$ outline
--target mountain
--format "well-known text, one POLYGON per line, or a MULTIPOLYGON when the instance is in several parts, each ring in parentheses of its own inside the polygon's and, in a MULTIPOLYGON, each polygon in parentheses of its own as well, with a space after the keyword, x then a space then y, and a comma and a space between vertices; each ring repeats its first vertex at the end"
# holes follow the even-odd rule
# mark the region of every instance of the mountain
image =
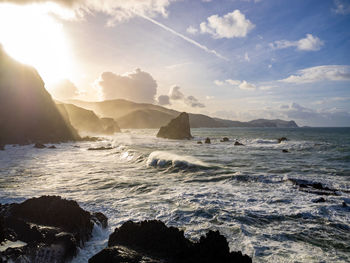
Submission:
MULTIPOLYGON (((180 112, 156 105, 143 103, 137 103, 120 99, 110 100, 98 102, 90 102, 75 100, 68 101, 71 103, 86 109, 92 110, 100 116, 112 118, 116 120, 121 128, 159 128, 165 125, 180 114, 180 112)), ((298 128, 297 124, 293 121, 275 120, 269 120, 261 119, 248 122, 244 122, 228 120, 218 118, 214 118, 201 114, 196 114, 190 113, 189 116, 190 124, 191 128, 199 128, 204 127, 208 128, 231 127, 271 127, 298 128)))
POLYGON ((108 135, 113 134, 116 132, 120 132, 120 128, 115 120, 111 118, 99 118, 93 111, 89 110, 70 104, 57 103, 57 106, 61 114, 66 120, 70 122, 75 129, 77 129, 80 135, 108 135))
POLYGON ((22 144, 34 142, 39 142, 43 143, 52 142, 60 142, 79 139, 79 136, 72 126, 63 119, 51 97, 44 87, 44 83, 37 71, 33 68, 22 64, 14 60, 5 53, 0 45, 0 140, 0 144, 22 144))

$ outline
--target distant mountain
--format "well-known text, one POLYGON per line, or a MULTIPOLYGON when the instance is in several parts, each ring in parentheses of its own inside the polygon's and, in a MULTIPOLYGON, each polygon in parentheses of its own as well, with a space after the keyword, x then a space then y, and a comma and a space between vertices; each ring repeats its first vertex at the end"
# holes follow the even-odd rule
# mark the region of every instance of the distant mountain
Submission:
POLYGON ((18 144, 34 142, 42 142, 42 143, 74 140, 79 138, 78 134, 70 124, 64 121, 50 95, 45 89, 43 81, 37 71, 33 68, 22 64, 14 60, 7 55, 0 45, 0 144, 18 144))
POLYGON ((57 107, 66 120, 70 122, 75 129, 77 129, 80 135, 96 135, 113 134, 116 132, 120 132, 120 129, 116 121, 112 118, 99 118, 93 111, 89 110, 70 104, 57 103, 57 107))
MULTIPOLYGON (((116 120, 121 128, 159 128, 167 124, 172 119, 178 116, 180 112, 156 105, 143 103, 137 103, 120 99, 110 100, 99 102, 90 102, 75 100, 68 101, 69 102, 80 107, 92 110, 100 116, 112 118, 116 120)), ((190 113, 189 116, 191 128, 201 128, 205 127, 208 128, 231 127, 273 127, 298 128, 297 124, 293 121, 273 120, 269 120, 261 119, 248 122, 244 122, 228 120, 218 118, 214 118, 201 114, 196 114, 190 113)))

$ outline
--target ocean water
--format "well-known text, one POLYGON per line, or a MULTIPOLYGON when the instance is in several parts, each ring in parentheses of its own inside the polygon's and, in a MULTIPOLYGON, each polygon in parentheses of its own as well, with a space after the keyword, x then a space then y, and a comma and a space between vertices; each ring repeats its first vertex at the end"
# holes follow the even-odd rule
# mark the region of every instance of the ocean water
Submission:
POLYGON ((109 228, 105 230, 95 227, 93 237, 72 262, 83 262, 106 246, 109 234, 126 220, 160 219, 168 225, 179 227, 184 230, 187 237, 196 240, 209 229, 218 229, 228 239, 231 250, 240 250, 253 258, 253 262, 350 262, 350 207, 341 207, 344 201, 350 205, 350 128, 302 128, 298 129, 254 128, 223 128, 219 129, 192 129, 193 140, 183 141, 156 138, 157 130, 129 130, 97 142, 86 142, 57 144, 57 149, 36 149, 31 145, 19 147, 7 146, 5 151, 0 151, 0 203, 20 202, 28 198, 43 195, 58 195, 78 201, 85 210, 103 212, 109 217, 109 228), (320 196, 299 190, 289 179, 298 179, 321 183, 325 186, 337 189, 337 195, 324 196, 326 203, 313 203, 320 196), (113 150, 99 151, 88 151, 88 147, 113 146, 113 150), (212 145, 197 144, 198 139, 203 141, 207 137, 211 137, 212 145), (289 140, 278 144, 276 138, 286 136, 289 140), (230 137, 230 142, 220 142, 221 137, 230 137), (246 146, 234 146, 234 140, 241 142, 246 146), (290 153, 282 153, 282 149, 287 149, 290 153))

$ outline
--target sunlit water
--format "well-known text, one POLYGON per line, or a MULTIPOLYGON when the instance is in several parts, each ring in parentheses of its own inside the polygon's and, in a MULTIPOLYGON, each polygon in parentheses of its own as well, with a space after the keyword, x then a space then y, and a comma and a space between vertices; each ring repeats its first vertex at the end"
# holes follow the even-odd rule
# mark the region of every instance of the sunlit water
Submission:
POLYGON ((56 145, 58 149, 35 149, 32 145, 19 147, 6 146, 6 151, 0 151, 0 203, 20 202, 28 198, 45 194, 61 196, 78 201, 85 210, 103 212, 109 217, 109 228, 105 231, 95 227, 93 238, 73 261, 86 263, 88 258, 106 246, 108 236, 114 228, 129 220, 159 219, 170 225, 184 229, 186 236, 194 240, 209 229, 217 229, 227 237, 231 250, 240 250, 254 258, 254 262, 350 262, 350 208, 341 207, 343 201, 350 203, 350 129, 340 128, 262 129, 232 128, 228 129, 191 129, 195 139, 188 141, 169 140, 156 138, 156 130, 130 130, 98 142, 67 143, 56 145), (296 178, 319 182, 329 187, 339 189, 337 196, 325 196, 326 203, 313 203, 319 196, 301 191, 290 182, 288 178, 296 178), (88 147, 113 146, 113 150, 101 151, 88 151, 88 147), (212 139, 212 145, 197 144, 198 139, 203 141, 206 136, 212 139), (288 141, 278 144, 276 139, 283 136, 288 137, 288 141), (219 142, 223 136, 230 137, 230 142, 219 142), (238 140, 246 146, 234 146, 234 139, 238 140), (282 149, 288 149, 290 153, 282 153, 282 149))

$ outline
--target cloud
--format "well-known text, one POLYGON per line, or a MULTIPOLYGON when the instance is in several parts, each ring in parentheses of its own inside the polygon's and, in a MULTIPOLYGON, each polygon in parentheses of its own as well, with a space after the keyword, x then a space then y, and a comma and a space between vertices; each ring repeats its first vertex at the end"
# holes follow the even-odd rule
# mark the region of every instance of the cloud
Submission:
POLYGON ((311 34, 307 34, 306 37, 296 41, 281 40, 270 43, 270 47, 274 48, 275 49, 283 49, 291 47, 295 47, 299 50, 304 51, 317 51, 321 49, 321 48, 324 44, 325 43, 318 38, 319 37, 314 36, 311 34))
POLYGON ((204 107, 206 106, 204 104, 199 102, 194 96, 187 96, 187 97, 180 91, 180 87, 178 86, 174 86, 170 88, 168 99, 169 98, 173 101, 177 101, 182 102, 187 105, 191 107, 205 108, 204 107))
POLYGON ((193 35, 197 33, 198 33, 198 29, 192 26, 189 26, 186 30, 186 32, 193 35))
POLYGON ((256 88, 256 86, 254 84, 250 83, 248 83, 248 82, 244 80, 238 87, 243 90, 255 90, 256 88))
POLYGON ((166 105, 171 105, 169 96, 165 95, 160 95, 157 100, 159 105, 165 106, 166 105))
POLYGON ((70 80, 66 79, 56 83, 56 84, 52 86, 52 89, 50 89, 50 92, 55 98, 63 100, 72 99, 79 95, 79 91, 75 85, 70 80))
POLYGON ((139 69, 134 70, 136 71, 121 75, 110 72, 104 72, 96 82, 101 89, 102 94, 104 99, 124 99, 133 101, 138 102, 153 103, 157 90, 157 84, 153 77, 150 74, 139 69))
POLYGON ((348 0, 347 2, 343 0, 334 0, 334 3, 336 7, 333 11, 338 14, 346 15, 350 13, 350 3, 348 0))
POLYGON ((303 69, 298 71, 296 75, 292 75, 284 79, 280 80, 280 81, 288 83, 294 83, 298 84, 305 83, 312 83, 322 81, 350 81, 350 66, 346 65, 322 65, 324 66, 319 66, 303 69))
POLYGON ((226 80, 225 81, 225 82, 231 85, 237 86, 241 84, 241 81, 238 80, 228 79, 226 80))
POLYGON ((227 38, 244 37, 256 26, 247 19, 246 19, 245 15, 238 10, 234 10, 234 11, 225 15, 221 17, 217 15, 213 15, 207 18, 207 22, 201 22, 200 27, 201 33, 206 33, 210 34, 214 38, 216 39, 227 38))

